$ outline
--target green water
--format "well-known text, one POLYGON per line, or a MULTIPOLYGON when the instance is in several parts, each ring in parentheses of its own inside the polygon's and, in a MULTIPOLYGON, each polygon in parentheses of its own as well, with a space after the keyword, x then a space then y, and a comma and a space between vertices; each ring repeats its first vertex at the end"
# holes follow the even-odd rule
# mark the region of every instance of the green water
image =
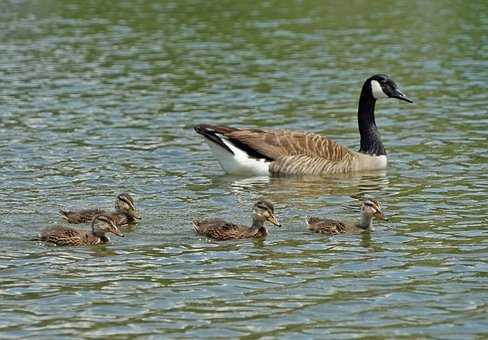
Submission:
POLYGON ((484 1, 229 1, 0 1, 0 276, 0 338, 132 337, 186 337, 349 338, 355 335, 377 337, 467 338, 488 337, 488 154, 488 3, 484 1), (416 104, 393 101, 378 102, 376 119, 389 155, 389 167, 385 173, 360 174, 343 178, 236 178, 225 176, 203 141, 191 130, 194 123, 209 122, 237 126, 290 128, 321 133, 358 150, 356 107, 361 84, 370 74, 388 73, 416 104), (88 248, 62 248, 26 241, 44 228, 61 223, 56 210, 62 207, 112 206, 117 192, 131 191, 144 218, 124 239, 116 238, 107 246, 88 248), (261 196, 274 201, 282 229, 272 228, 267 240, 217 243, 195 236, 191 228, 192 217, 217 216, 247 223, 252 203, 261 196), (303 222, 306 215, 356 219, 360 200, 366 194, 379 198, 390 221, 376 224, 376 232, 360 236, 326 237, 308 233, 303 222))

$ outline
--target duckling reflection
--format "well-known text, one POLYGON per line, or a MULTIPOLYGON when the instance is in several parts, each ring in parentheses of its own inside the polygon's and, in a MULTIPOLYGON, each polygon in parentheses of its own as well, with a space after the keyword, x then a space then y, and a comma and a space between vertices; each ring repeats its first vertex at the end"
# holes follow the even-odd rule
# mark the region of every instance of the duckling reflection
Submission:
POLYGON ((225 177, 226 181, 230 182, 233 193, 237 196, 239 200, 245 201, 249 199, 249 193, 253 193, 254 197, 266 196, 274 202, 288 204, 291 197, 306 198, 310 197, 314 198, 323 196, 336 195, 348 195, 351 197, 361 197, 367 194, 372 195, 385 189, 389 183, 388 178, 385 171, 374 171, 374 172, 350 174, 340 174, 328 177, 305 176, 285 177, 256 177, 240 178, 229 181, 229 177, 225 177))

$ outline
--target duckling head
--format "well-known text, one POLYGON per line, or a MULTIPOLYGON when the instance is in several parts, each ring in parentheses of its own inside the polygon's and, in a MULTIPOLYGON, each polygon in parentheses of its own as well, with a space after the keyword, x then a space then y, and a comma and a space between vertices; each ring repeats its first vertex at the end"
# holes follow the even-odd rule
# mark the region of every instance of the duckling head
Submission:
POLYGON ((398 87, 395 82, 386 75, 382 74, 377 74, 368 79, 365 83, 363 90, 369 91, 372 97, 377 100, 383 98, 394 98, 411 103, 414 102, 404 94, 398 87))
POLYGON ((115 223, 113 219, 106 215, 100 214, 102 215, 99 215, 95 216, 92 222, 92 233, 98 236, 105 236, 106 233, 111 233, 116 235, 120 237, 124 237, 124 235, 118 228, 115 223))
POLYGON ((278 220, 274 214, 274 209, 273 205, 270 201, 266 200, 259 200, 254 206, 253 212, 254 218, 255 220, 265 222, 267 221, 276 226, 281 227, 281 225, 278 221, 278 220))
POLYGON ((362 209, 362 214, 367 216, 370 217, 374 217, 379 220, 387 220, 381 209, 380 203, 376 200, 371 199, 367 199, 363 202, 362 206, 361 211, 362 209))
POLYGON ((123 192, 125 193, 120 193, 117 197, 115 206, 116 210, 126 214, 134 219, 140 220, 141 216, 139 212, 136 208, 134 202, 134 201, 130 194, 123 192))

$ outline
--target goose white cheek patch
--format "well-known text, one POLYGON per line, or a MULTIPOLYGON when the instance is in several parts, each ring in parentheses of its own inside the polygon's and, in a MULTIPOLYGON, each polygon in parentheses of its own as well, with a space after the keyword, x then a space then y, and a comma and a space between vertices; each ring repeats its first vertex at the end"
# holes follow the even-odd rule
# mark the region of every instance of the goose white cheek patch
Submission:
POLYGON ((375 99, 384 98, 388 98, 388 97, 383 91, 381 86, 378 81, 374 80, 372 80, 371 83, 372 93, 375 99))

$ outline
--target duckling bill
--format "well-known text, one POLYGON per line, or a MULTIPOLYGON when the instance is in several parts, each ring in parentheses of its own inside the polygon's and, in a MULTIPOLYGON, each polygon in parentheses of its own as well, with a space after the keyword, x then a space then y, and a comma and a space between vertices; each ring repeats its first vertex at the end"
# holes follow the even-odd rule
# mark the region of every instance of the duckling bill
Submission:
POLYGON ((196 233, 217 240, 230 240, 252 238, 263 238, 267 236, 268 232, 264 224, 268 222, 279 227, 281 227, 274 213, 274 208, 272 203, 266 200, 262 200, 257 202, 254 206, 252 217, 253 222, 251 226, 236 224, 220 219, 194 220, 193 223, 193 227, 196 233))
POLYGON ((102 215, 94 216, 90 231, 86 231, 82 230, 64 227, 59 227, 49 228, 42 231, 35 240, 45 241, 43 242, 52 243, 61 246, 71 246, 94 245, 108 243, 111 239, 105 234, 111 233, 120 237, 124 237, 124 234, 120 232, 113 219, 108 215, 102 215))
POLYGON ((120 193, 116 199, 114 212, 108 212, 100 208, 70 211, 62 210, 59 211, 63 219, 72 224, 88 223, 92 221, 94 216, 101 214, 109 215, 119 227, 134 223, 135 223, 142 218, 138 210, 135 206, 134 200, 129 193, 120 193))
POLYGON ((372 222, 374 218, 381 220, 387 220, 382 212, 380 204, 378 201, 372 199, 368 199, 363 202, 361 209, 361 216, 359 221, 355 223, 349 223, 336 220, 311 217, 307 218, 307 224, 309 229, 313 232, 331 235, 342 234, 354 234, 361 233, 366 231, 373 230, 372 222))

